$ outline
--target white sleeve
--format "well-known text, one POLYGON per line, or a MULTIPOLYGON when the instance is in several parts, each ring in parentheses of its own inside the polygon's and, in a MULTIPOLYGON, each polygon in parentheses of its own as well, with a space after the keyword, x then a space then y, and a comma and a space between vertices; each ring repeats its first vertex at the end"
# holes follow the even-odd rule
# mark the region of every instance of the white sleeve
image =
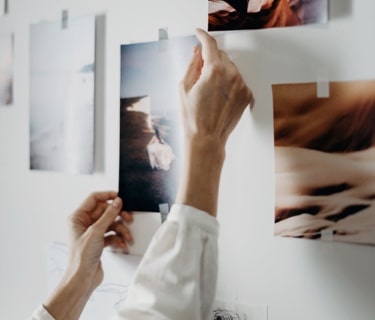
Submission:
POLYGON ((215 218, 204 212, 189 206, 175 204, 172 207, 167 219, 155 234, 139 266, 129 290, 127 299, 123 307, 118 313, 114 320, 152 319, 169 320, 207 320, 210 314, 216 290, 217 272, 217 249, 218 223, 215 218))
POLYGON ((27 320, 55 320, 48 312, 43 306, 44 305, 40 305, 34 312, 30 318, 27 320))

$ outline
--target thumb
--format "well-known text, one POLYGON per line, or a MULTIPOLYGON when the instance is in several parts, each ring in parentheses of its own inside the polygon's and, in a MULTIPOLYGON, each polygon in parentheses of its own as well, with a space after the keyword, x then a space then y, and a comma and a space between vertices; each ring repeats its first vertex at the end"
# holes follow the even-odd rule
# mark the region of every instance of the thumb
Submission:
POLYGON ((203 65, 203 60, 202 55, 201 48, 197 46, 194 46, 193 50, 193 54, 182 82, 184 91, 189 91, 193 86, 199 78, 200 76, 203 65))
POLYGON ((120 213, 121 211, 122 206, 122 202, 121 198, 117 197, 116 197, 111 204, 107 208, 104 212, 102 216, 93 224, 93 227, 100 233, 105 233, 116 218, 120 213))

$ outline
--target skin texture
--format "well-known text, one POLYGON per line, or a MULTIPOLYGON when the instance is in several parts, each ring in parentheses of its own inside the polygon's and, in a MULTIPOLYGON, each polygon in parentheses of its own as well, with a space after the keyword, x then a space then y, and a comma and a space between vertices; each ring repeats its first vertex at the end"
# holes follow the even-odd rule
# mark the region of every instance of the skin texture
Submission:
MULTIPOLYGON (((180 181, 176 202, 192 206, 205 211, 216 217, 218 191, 220 176, 225 155, 225 145, 229 135, 235 127, 247 105, 252 102, 253 97, 251 92, 244 82, 238 70, 225 53, 218 48, 216 40, 203 30, 197 29, 196 34, 202 45, 193 49, 193 54, 185 76, 180 85, 181 107, 184 121, 185 151, 185 163, 180 181)), ((48 298, 44 306, 56 320, 77 320, 94 289, 103 281, 103 271, 100 260, 101 255, 105 246, 112 246, 126 251, 126 243, 132 241, 132 236, 121 220, 131 223, 131 214, 121 211, 122 202, 115 191, 93 193, 83 203, 73 214, 70 219, 71 229, 70 257, 67 270, 63 278, 53 294, 48 298)))

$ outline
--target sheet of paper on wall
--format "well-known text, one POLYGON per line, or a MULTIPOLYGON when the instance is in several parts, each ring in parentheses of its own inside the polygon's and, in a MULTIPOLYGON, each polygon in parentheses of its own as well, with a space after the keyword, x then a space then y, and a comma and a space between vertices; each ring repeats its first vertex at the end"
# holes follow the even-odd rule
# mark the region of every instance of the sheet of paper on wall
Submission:
POLYGON ((144 43, 121 45, 120 136, 119 194, 125 200, 125 209, 131 211, 159 212, 159 205, 171 205, 175 199, 182 156, 181 139, 181 121, 179 112, 178 85, 183 76, 191 55, 192 48, 197 42, 195 36, 186 36, 167 40, 144 43))
POLYGON ((161 214, 158 212, 134 212, 133 215, 133 222, 127 226, 132 234, 133 238, 133 243, 128 244, 129 254, 141 256, 146 252, 147 248, 153 237, 156 232, 162 223, 161 214))
POLYGON ((318 83, 273 84, 274 118, 275 170, 276 189, 275 206, 275 234, 280 236, 337 241, 361 244, 375 245, 375 84, 375 80, 358 80, 354 81, 329 82, 329 97, 317 97, 318 83))
POLYGON ((0 106, 10 106, 13 102, 13 73, 14 75, 13 66, 13 33, 0 33, 0 106))
MULTIPOLYGON (((104 250, 102 258, 102 264, 104 271, 104 278, 102 283, 93 293, 84 310, 80 319, 83 320, 95 320, 110 319, 125 300, 127 295, 129 285, 139 264, 141 257, 111 252, 110 250, 104 250)), ((66 245, 62 243, 50 243, 47 249, 47 277, 48 293, 52 292, 61 278, 65 270, 68 256, 68 249, 66 245)))
POLYGON ((76 18, 70 18, 66 28, 62 28, 61 21, 40 23, 31 25, 30 32, 30 169, 83 174, 91 174, 94 167, 94 113, 95 79, 95 36, 96 16, 91 16, 76 18))
POLYGON ((324 23, 328 23, 328 0, 224 0, 208 0, 208 31, 222 31, 271 28, 282 27, 298 26, 310 24, 324 23))

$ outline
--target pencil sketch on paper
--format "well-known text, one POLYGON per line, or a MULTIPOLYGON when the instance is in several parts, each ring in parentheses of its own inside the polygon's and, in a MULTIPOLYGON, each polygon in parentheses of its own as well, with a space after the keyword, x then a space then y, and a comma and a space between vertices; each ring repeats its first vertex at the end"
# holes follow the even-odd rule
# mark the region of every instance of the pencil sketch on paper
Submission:
MULTIPOLYGON (((104 250, 102 257, 102 263, 103 267, 106 271, 102 284, 94 291, 85 307, 80 319, 85 320, 95 320, 110 319, 116 310, 118 310, 126 299, 129 285, 131 280, 140 261, 141 257, 112 252, 108 250, 104 250)), ((68 249, 67 245, 63 243, 54 242, 49 244, 47 251, 47 278, 48 292, 52 292, 59 282, 66 268, 68 256, 68 249)))

